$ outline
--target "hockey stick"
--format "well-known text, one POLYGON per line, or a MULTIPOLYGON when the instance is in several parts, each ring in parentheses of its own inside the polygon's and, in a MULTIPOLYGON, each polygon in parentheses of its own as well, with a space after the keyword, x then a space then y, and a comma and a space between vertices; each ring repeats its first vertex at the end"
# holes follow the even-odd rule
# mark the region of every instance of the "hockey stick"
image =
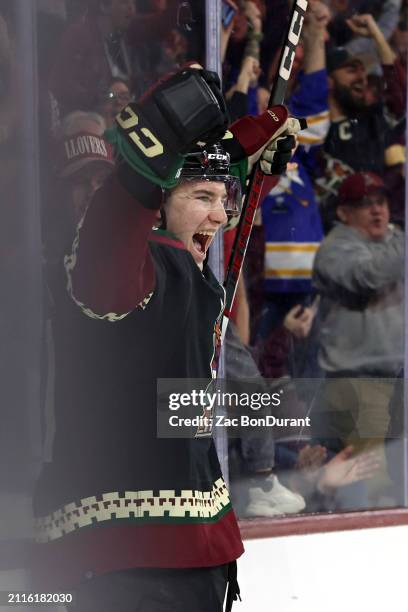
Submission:
MULTIPOLYGON (((225 305, 222 326, 222 341, 224 340, 239 279, 251 232, 256 211, 258 206, 264 179, 264 175, 261 170, 258 162, 251 173, 238 227, 227 269, 226 278, 224 283, 225 295, 225 305)), ((284 102, 288 81, 290 77, 296 49, 299 41, 304 19, 308 4, 308 0, 295 0, 290 18, 284 46, 280 55, 278 73, 274 83, 268 104, 268 108, 284 102)))

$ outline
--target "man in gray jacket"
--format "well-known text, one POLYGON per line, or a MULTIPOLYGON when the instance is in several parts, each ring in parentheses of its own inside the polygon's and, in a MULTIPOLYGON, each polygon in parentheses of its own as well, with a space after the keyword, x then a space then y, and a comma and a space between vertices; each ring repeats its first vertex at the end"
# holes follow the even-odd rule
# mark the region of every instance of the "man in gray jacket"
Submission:
POLYGON ((370 502, 379 506, 389 484, 384 453, 384 439, 389 423, 389 403, 395 378, 403 364, 403 300, 404 238, 401 231, 389 225, 389 207, 384 183, 380 177, 367 171, 350 175, 342 184, 336 213, 340 221, 323 241, 316 256, 314 267, 314 283, 321 295, 321 317, 319 361, 326 378, 319 406, 322 412, 317 418, 320 431, 324 425, 326 435, 344 444, 353 444, 356 452, 375 448, 379 455, 381 469, 369 484, 370 502))

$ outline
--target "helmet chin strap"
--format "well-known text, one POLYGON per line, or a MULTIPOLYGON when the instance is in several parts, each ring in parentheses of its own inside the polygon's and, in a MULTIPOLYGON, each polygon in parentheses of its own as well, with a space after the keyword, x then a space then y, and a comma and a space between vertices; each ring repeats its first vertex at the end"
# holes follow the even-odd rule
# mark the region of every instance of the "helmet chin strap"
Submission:
POLYGON ((160 210, 161 219, 160 220, 160 224, 159 228, 163 230, 166 230, 167 228, 167 222, 166 213, 164 209, 164 207, 163 206, 160 210))

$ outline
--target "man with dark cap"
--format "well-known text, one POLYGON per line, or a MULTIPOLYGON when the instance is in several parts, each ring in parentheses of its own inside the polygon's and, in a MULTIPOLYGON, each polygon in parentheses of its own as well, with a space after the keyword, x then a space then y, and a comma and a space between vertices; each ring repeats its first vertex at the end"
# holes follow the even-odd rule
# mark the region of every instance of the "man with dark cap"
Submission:
POLYGON ((374 172, 381 175, 384 168, 385 135, 388 129, 381 109, 368 107, 366 103, 367 81, 367 71, 362 61, 355 56, 351 56, 345 48, 335 48, 329 52, 327 59, 327 67, 329 78, 329 103, 331 126, 324 145, 325 152, 334 158, 338 159, 356 171, 362 170, 374 172))
MULTIPOLYGON (((317 183, 320 201, 323 206, 328 197, 328 208, 322 208, 325 226, 331 226, 334 217, 333 200, 337 195, 342 180, 353 172, 368 171, 383 177, 387 165, 386 152, 395 140, 395 134, 386 118, 384 102, 381 96, 375 101, 370 94, 367 62, 370 58, 352 55, 348 49, 341 47, 329 49, 327 56, 327 64, 329 95, 328 99, 331 123, 323 149, 323 154, 320 159, 317 183)), ((374 19, 369 15, 357 15, 347 21, 347 25, 355 33, 369 38, 373 41, 384 72, 385 86, 388 87, 393 78, 393 64, 395 55, 374 19)), ((373 56, 373 63, 378 60, 373 56)))

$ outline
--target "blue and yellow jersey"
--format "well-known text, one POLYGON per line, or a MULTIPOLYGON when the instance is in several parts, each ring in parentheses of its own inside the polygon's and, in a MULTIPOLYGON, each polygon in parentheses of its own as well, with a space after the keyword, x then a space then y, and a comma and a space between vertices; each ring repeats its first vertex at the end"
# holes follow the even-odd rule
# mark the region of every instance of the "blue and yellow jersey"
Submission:
POLYGON ((299 85, 288 104, 292 115, 299 117, 307 117, 308 128, 300 133, 298 138, 299 146, 294 159, 298 164, 298 169, 287 173, 280 178, 279 182, 270 192, 262 203, 262 219, 265 230, 265 291, 270 292, 311 292, 311 279, 314 257, 323 236, 323 230, 312 181, 307 170, 308 162, 313 166, 314 149, 323 143, 329 128, 329 115, 327 97, 327 74, 324 69, 311 74, 299 76, 299 85))

